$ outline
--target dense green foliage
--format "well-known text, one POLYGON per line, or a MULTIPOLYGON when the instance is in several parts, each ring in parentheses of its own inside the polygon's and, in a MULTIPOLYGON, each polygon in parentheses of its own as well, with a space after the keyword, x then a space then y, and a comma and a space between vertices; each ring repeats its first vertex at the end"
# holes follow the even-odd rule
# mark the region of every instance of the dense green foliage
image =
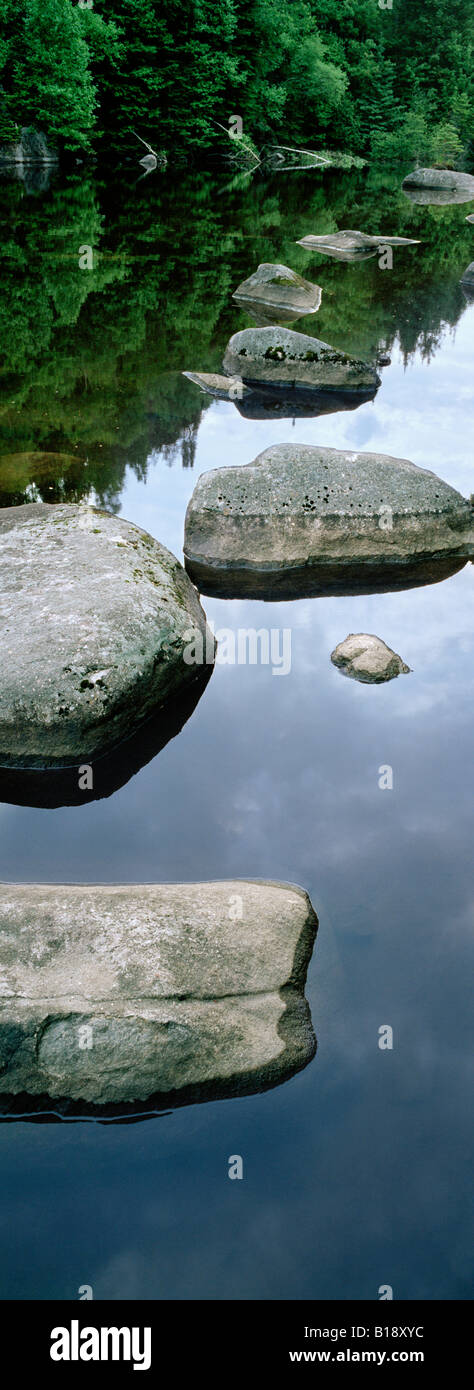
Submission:
POLYGON ((469 141, 474 110, 474 4, 469 0, 299 0, 0 0, 0 138, 12 139, 19 128, 33 124, 67 148, 113 147, 120 151, 134 147, 134 130, 157 148, 202 148, 226 139, 219 132, 234 113, 241 114, 245 134, 256 142, 306 142, 317 148, 329 142, 347 150, 397 157, 428 157, 441 163, 457 161, 469 141))
POLYGON ((294 326, 372 361, 398 338, 407 361, 417 348, 426 359, 435 353, 445 326, 455 324, 467 305, 458 279, 472 257, 472 228, 465 220, 465 206, 416 206, 402 193, 398 175, 373 169, 325 176, 299 174, 216 189, 215 175, 194 170, 176 182, 170 175, 132 185, 127 177, 107 185, 74 175, 42 197, 24 198, 20 182, 4 185, 2 237, 3 273, 0 290, 0 505, 31 500, 77 500, 92 493, 109 509, 117 508, 127 464, 143 479, 152 452, 159 449, 170 464, 180 455, 184 466, 192 466, 197 425, 210 400, 181 375, 182 370, 220 371, 228 336, 251 321, 232 301, 232 290, 263 260, 285 262, 323 286, 322 306, 316 318, 303 319, 294 326), (294 241, 309 230, 317 234, 354 223, 364 228, 420 238, 420 245, 395 253, 392 270, 381 271, 377 258, 353 266, 310 255, 294 241), (84 243, 94 244, 92 269, 80 268, 78 251, 84 243))

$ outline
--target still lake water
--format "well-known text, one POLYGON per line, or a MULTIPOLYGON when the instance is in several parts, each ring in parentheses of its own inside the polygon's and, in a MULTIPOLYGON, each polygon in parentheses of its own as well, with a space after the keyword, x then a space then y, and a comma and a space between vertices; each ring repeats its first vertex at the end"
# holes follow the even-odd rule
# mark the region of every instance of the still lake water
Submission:
MULTIPOLYGON (((395 1299, 467 1299, 470 1295, 469 1171, 470 995, 472 900, 472 565, 442 583, 399 593, 267 603, 202 599, 216 627, 291 628, 292 671, 278 678, 267 665, 217 665, 196 709, 178 737, 110 799, 56 811, 1 805, 0 878, 12 881, 161 881, 248 877, 287 880, 307 888, 321 923, 306 988, 319 1045, 314 1060, 289 1082, 263 1094, 193 1105, 133 1124, 4 1122, 0 1127, 2 1189, 0 1294, 3 1299, 77 1299, 80 1284, 91 1284, 96 1299, 377 1299, 380 1285, 392 1285, 395 1299), (376 688, 345 679, 330 663, 330 652, 349 632, 374 632, 403 656, 412 673, 376 688), (228 1181, 228 1155, 243 1155, 244 1181, 228 1181), (378 1028, 393 1026, 394 1050, 378 1049, 378 1028), (393 767, 393 790, 379 789, 379 767, 393 767)), ((473 254, 474 228, 464 221, 471 206, 413 207, 399 190, 405 170, 324 177, 310 173, 233 183, 225 174, 168 171, 136 184, 131 170, 108 184, 72 178, 27 198, 14 184, 2 185, 3 214, 13 227, 4 257, 0 439, 1 501, 94 499, 143 527, 181 557, 185 507, 201 471, 249 461, 270 444, 292 441, 385 452, 430 468, 468 497, 472 489, 474 311, 458 284, 473 254), (229 334, 251 323, 232 303, 231 292, 264 259, 291 265, 324 288, 320 313, 293 325, 364 357, 391 352, 376 400, 357 409, 309 419, 247 420, 229 403, 207 399, 178 372, 218 370, 229 334), (421 245, 395 252, 393 270, 382 271, 376 260, 346 265, 302 252, 295 239, 336 227, 420 237, 421 245), (77 247, 95 247, 93 272, 78 270, 77 247), (70 461, 37 465, 37 451, 65 456, 70 461)))

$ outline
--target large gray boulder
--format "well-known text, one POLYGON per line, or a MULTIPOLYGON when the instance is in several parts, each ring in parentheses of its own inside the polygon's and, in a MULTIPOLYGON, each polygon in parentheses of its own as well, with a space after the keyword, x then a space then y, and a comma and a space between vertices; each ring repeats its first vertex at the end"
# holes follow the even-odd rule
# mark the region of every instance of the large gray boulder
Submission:
POLYGON ((0 904, 0 1108, 28 1109, 56 1109, 129 1106, 150 1102, 180 1103, 259 1090, 282 1082, 310 1060, 316 1045, 303 989, 317 929, 317 919, 305 891, 285 884, 239 881, 160 885, 2 885, 0 904))
POLYGON ((308 234, 296 243, 308 251, 315 251, 338 259, 357 260, 366 259, 376 255, 377 251, 387 246, 396 247, 420 244, 416 240, 405 238, 364 233, 357 230, 346 229, 323 235, 316 235, 308 234))
POLYGON ((465 220, 470 223, 474 223, 474 214, 471 214, 467 215, 465 220))
POLYGON ((270 327, 247 329, 233 335, 228 343, 224 359, 224 371, 229 375, 241 377, 244 382, 309 388, 334 389, 358 392, 370 390, 380 384, 380 379, 374 368, 365 362, 358 360, 320 340, 282 327, 270 327))
POLYGON ((442 205, 460 204, 474 200, 474 176, 464 172, 442 169, 423 168, 414 170, 403 180, 402 188, 411 202, 420 205, 442 205))
POLYGON ((471 191, 471 195, 474 199, 474 176, 466 172, 447 169, 427 168, 416 168, 403 179, 402 187, 445 189, 456 191, 471 191))
POLYGON ((275 315, 279 321, 289 320, 317 312, 320 306, 322 294, 321 287, 306 280, 289 267, 276 263, 260 263, 256 272, 238 286, 232 297, 237 303, 260 321, 270 324, 275 322, 275 315))
POLYGON ((0 684, 0 764, 7 767, 40 768, 88 763, 104 755, 134 733, 138 727, 185 692, 197 671, 184 660, 190 626, 206 634, 207 655, 211 662, 214 647, 197 594, 177 559, 147 533, 119 518, 91 508, 73 505, 30 504, 0 512, 0 629, 2 645, 2 672, 0 684))
POLYGON ((364 683, 376 684, 388 682, 403 673, 409 673, 410 668, 405 664, 400 656, 392 650, 377 636, 370 634, 350 634, 347 638, 337 646, 331 654, 331 661, 345 675, 364 683))
POLYGON ((358 579, 361 570, 365 578, 365 589, 412 586, 418 569, 434 564, 435 579, 437 561, 458 568, 474 551, 474 512, 471 504, 434 474, 409 462, 379 454, 360 453, 294 444, 281 444, 267 449, 248 465, 212 470, 200 476, 187 509, 185 527, 185 558, 188 571, 203 591, 227 596, 288 597, 328 591, 362 592, 358 579))

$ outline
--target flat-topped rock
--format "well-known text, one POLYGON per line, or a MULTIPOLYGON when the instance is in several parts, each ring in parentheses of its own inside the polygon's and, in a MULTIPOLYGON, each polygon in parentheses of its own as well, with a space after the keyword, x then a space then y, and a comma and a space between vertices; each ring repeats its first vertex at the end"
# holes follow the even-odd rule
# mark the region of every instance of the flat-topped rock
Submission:
POLYGON ((331 661, 345 675, 364 683, 377 684, 386 682, 395 678, 401 674, 409 673, 410 669, 398 654, 394 652, 377 636, 370 634, 351 634, 337 646, 331 654, 331 661))
POLYGON ((250 313, 258 313, 259 322, 265 316, 270 324, 274 312, 280 317, 292 318, 317 312, 320 306, 322 294, 321 287, 306 280, 289 267, 276 263, 260 263, 256 272, 242 282, 234 292, 232 297, 238 304, 250 313))
POLYGON ((380 384, 380 378, 373 367, 320 340, 283 327, 243 329, 230 339, 224 357, 224 371, 230 375, 239 376, 249 384, 266 382, 273 385, 287 385, 352 391, 369 390, 380 384))
POLYGON ((307 250, 314 251, 341 259, 365 259, 369 256, 376 254, 378 249, 385 246, 400 247, 419 244, 418 240, 391 236, 364 233, 357 230, 346 229, 323 235, 316 235, 308 234, 296 243, 307 250))
POLYGON ((411 202, 418 205, 444 206, 474 201, 474 177, 467 173, 444 169, 416 169, 403 180, 402 189, 411 202))
POLYGON ((213 470, 200 476, 187 509, 184 546, 186 567, 202 591, 236 597, 246 595, 269 597, 324 591, 325 585, 344 583, 344 570, 364 570, 370 591, 370 565, 377 574, 376 587, 383 587, 383 568, 399 571, 434 561, 463 562, 474 553, 474 513, 471 504, 434 474, 407 461, 379 454, 351 452, 296 444, 280 444, 267 449, 248 465, 213 470))
POLYGON ((418 168, 409 173, 403 180, 402 187, 428 188, 466 191, 470 191, 474 199, 474 176, 466 172, 447 169, 427 168, 418 168))
POLYGON ((205 616, 194 588, 176 558, 147 533, 121 519, 92 508, 70 505, 29 504, 0 511, 0 627, 3 657, 0 690, 0 764, 8 767, 41 768, 88 762, 105 755, 135 732, 137 728, 186 691, 197 672, 184 659, 190 625, 206 632, 205 616))
POLYGON ((146 1102, 151 1096, 175 1102, 238 1094, 280 1083, 310 1060, 316 1047, 303 989, 317 929, 317 919, 304 890, 282 884, 236 880, 211 883, 152 885, 2 885, 0 893, 0 1109, 8 1109, 14 1096, 38 1097, 39 1108, 46 1108, 44 1098, 103 1107, 146 1102))

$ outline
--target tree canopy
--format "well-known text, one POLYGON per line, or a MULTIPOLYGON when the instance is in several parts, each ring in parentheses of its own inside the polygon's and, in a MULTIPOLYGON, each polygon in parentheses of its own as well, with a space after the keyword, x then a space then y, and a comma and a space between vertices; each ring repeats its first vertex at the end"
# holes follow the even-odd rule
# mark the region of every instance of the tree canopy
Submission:
POLYGON ((134 131, 158 148, 210 148, 235 112, 241 115, 245 134, 257 144, 270 140, 308 143, 317 148, 330 141, 348 151, 439 157, 440 162, 457 160, 469 141, 474 111, 474 8, 471 0, 399 0, 381 5, 378 0, 0 0, 0 139, 13 140, 21 127, 35 125, 52 141, 70 151, 109 147, 120 151, 133 145, 134 131))

